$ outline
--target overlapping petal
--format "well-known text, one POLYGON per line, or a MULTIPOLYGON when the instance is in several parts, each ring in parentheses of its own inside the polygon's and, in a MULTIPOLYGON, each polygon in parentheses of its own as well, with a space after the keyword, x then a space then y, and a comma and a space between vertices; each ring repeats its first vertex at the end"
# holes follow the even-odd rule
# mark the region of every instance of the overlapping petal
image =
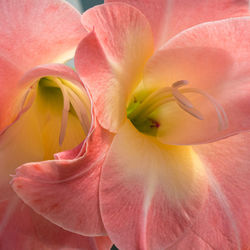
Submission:
POLYGON ((112 136, 108 131, 104 130, 97 124, 95 131, 87 141, 86 148, 82 156, 73 160, 59 160, 26 164, 18 168, 16 177, 13 180, 13 187, 16 192, 23 201, 30 206, 37 212, 54 223, 70 231, 85 235, 104 235, 105 232, 100 215, 99 208, 99 183, 101 168, 107 150, 108 150, 112 136))
MULTIPOLYGON (((131 93, 142 78, 144 66, 153 52, 153 41, 150 26, 145 17, 147 16, 152 27, 157 47, 180 31, 201 22, 224 18, 230 16, 240 16, 246 13, 246 0, 231 4, 227 1, 210 1, 203 4, 199 1, 191 1, 191 14, 193 5, 207 7, 195 15, 183 17, 187 6, 187 1, 174 1, 145 2, 145 11, 141 1, 125 1, 139 7, 142 13, 129 5, 121 3, 113 3, 93 8, 83 15, 82 22, 85 29, 89 31, 78 47, 76 55, 76 68, 92 97, 98 121, 85 143, 71 152, 57 154, 57 160, 38 163, 25 164, 18 169, 12 185, 19 197, 41 215, 65 229, 84 235, 105 235, 106 232, 120 249, 163 249, 177 246, 183 250, 193 238, 195 246, 203 248, 222 248, 222 241, 228 248, 237 246, 239 241, 243 243, 243 247, 247 246, 249 238, 243 226, 244 220, 248 220, 249 208, 242 199, 247 196, 248 184, 247 157, 229 163, 225 158, 230 159, 230 153, 246 155, 247 150, 239 146, 231 153, 231 143, 242 143, 243 139, 227 139, 218 144, 196 148, 188 146, 173 146, 161 144, 158 138, 168 144, 192 144, 216 140, 248 129, 249 103, 248 85, 250 79, 249 62, 249 17, 236 18, 198 25, 183 32, 173 38, 159 51, 155 54, 146 66, 143 83, 146 88, 166 87, 179 80, 188 80, 191 87, 199 88, 214 97, 225 109, 229 119, 229 128, 222 132, 218 130, 217 113, 209 101, 191 96, 190 100, 205 116, 205 121, 197 121, 188 114, 171 105, 157 113, 161 125, 166 122, 165 130, 155 138, 140 133, 126 118, 126 105, 131 93), (203 227, 203 217, 211 227, 216 226, 216 234, 211 245, 204 241, 211 239, 207 226, 203 227), (243 212, 234 217, 238 202, 243 212), (218 164, 214 164, 214 158, 220 153, 218 164), (211 174, 204 170, 208 167, 212 168, 211 174), (241 170, 236 169, 238 165, 243 166, 241 170), (115 136, 108 131, 117 132, 115 136), (233 187, 229 187, 229 183, 234 183, 233 187), (160 18, 155 18, 158 11, 160 18), (207 151, 213 152, 208 157, 207 151), (150 3, 152 8, 148 11, 150 3), (207 193, 208 182, 210 186, 207 193)), ((34 79, 46 69, 41 68, 26 75, 28 79, 34 79)))
POLYGON ((3 119, 0 145, 1 151, 0 156, 2 164, 10 168, 15 167, 26 162, 48 159, 45 155, 50 155, 56 152, 77 146, 84 139, 84 133, 80 123, 75 115, 69 114, 64 143, 60 145, 54 141, 57 135, 59 136, 61 125, 61 115, 62 104, 55 97, 53 102, 46 101, 41 108, 37 94, 34 94, 35 99, 30 98, 30 104, 25 106, 24 104, 29 102, 27 97, 32 85, 35 90, 37 82, 40 78, 50 76, 60 77, 71 82, 82 92, 82 95, 86 95, 85 101, 86 111, 86 119, 91 119, 90 110, 90 103, 79 78, 75 72, 70 68, 64 65, 58 64, 52 64, 48 65, 42 65, 34 68, 26 73, 19 81, 20 89, 13 88, 13 92, 5 90, 7 94, 16 94, 15 99, 8 97, 3 104, 1 108, 13 104, 16 110, 8 109, 3 113, 5 119, 3 119), (16 154, 16 157, 12 158, 11 154, 16 154), (41 133, 47 133, 46 139, 43 134, 41 133), (54 131, 47 131, 52 127, 54 131), (46 112, 46 106, 50 110, 46 112), (6 114, 8 111, 8 117, 6 114))
POLYGON ((19 81, 22 74, 34 67, 40 64, 56 62, 64 62, 73 57, 77 45, 86 33, 80 22, 80 13, 67 3, 59 0, 32 1, 28 0, 15 0, 7 2, 3 0, 0 4, 1 11, 0 24, 2 28, 0 32, 1 38, 0 44, 1 66, 1 70, 0 74, 1 80, 1 106, 0 111, 1 115, 0 124, 0 133, 17 118, 18 113, 21 111, 21 106, 27 90, 19 81))
POLYGON ((131 91, 141 79, 144 66, 148 58, 152 55, 153 49, 153 40, 150 26, 145 17, 137 9, 125 4, 114 3, 105 5, 97 6, 85 12, 82 17, 83 26, 91 33, 83 39, 77 50, 75 59, 76 68, 81 78, 91 92, 96 110, 97 116, 102 126, 111 131, 116 131, 126 117, 126 105, 127 99, 131 91))
POLYGON ((0 6, 1 11, 0 22, 0 26, 3 27, 0 32, 1 39, 0 44, 0 53, 6 57, 9 60, 18 64, 20 68, 24 71, 28 70, 36 65, 51 62, 63 62, 73 57, 76 46, 86 33, 80 22, 80 14, 70 5, 64 1, 56 0, 47 0, 43 1, 35 0, 14 0, 12 1, 1 1, 0 6))
POLYGON ((163 127, 160 127, 159 136, 164 142, 172 144, 192 144, 203 143, 216 140, 239 132, 244 130, 248 130, 250 126, 249 121, 249 89, 250 73, 249 69, 250 19, 249 17, 241 17, 201 24, 182 32, 170 41, 150 59, 146 67, 144 78, 144 83, 146 87, 153 88, 162 88, 170 85, 179 80, 187 80, 190 84, 185 88, 196 88, 212 96, 215 101, 224 108, 228 119, 228 128, 224 130, 218 129, 220 124, 220 117, 215 107, 211 101, 203 95, 187 91, 183 93, 203 115, 204 120, 198 120, 182 110, 175 104, 167 105, 156 115, 163 127))
POLYGON ((148 0, 144 1, 138 0, 105 0, 105 3, 116 2, 128 3, 139 9, 146 16, 150 23, 153 30, 156 46, 158 49, 162 45, 169 39, 180 32, 192 26, 205 22, 218 20, 231 17, 243 16, 249 14, 248 0, 206 0, 202 1, 198 0, 160 0, 154 1, 148 0))
POLYGON ((179 237, 193 224, 193 220, 201 208, 206 196, 207 183, 204 173, 204 169, 199 159, 189 146, 167 146, 157 142, 155 138, 144 135, 137 131, 128 120, 118 132, 113 141, 110 150, 104 163, 100 186, 100 204, 103 221, 108 234, 117 247, 121 249, 164 249, 179 237))

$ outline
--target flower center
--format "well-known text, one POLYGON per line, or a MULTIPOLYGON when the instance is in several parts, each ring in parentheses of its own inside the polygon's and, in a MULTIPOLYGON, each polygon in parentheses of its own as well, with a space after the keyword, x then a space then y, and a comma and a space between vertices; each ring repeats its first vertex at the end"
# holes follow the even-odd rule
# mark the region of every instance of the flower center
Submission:
POLYGON ((79 143, 83 140, 82 134, 86 136, 89 130, 91 123, 90 103, 87 95, 82 86, 78 86, 64 79, 57 77, 48 76, 40 79, 36 82, 35 82, 26 95, 23 107, 25 109, 34 109, 36 117, 37 117, 42 137, 44 148, 45 159, 49 159, 53 158, 53 154, 60 151, 72 148, 72 144, 79 143), (75 138, 77 133, 81 137, 75 138))
POLYGON ((162 106, 168 104, 166 103, 174 102, 183 110, 199 120, 204 120, 203 116, 199 110, 195 108, 191 101, 183 94, 188 93, 195 93, 201 95, 209 100, 214 107, 216 111, 218 119, 219 126, 219 130, 227 128, 227 117, 223 108, 217 103, 215 99, 206 93, 198 89, 192 88, 179 89, 189 83, 185 80, 181 80, 173 83, 171 87, 166 87, 153 91, 140 91, 134 95, 128 106, 127 111, 127 116, 138 130, 143 133, 154 136, 156 136, 158 128, 161 126, 160 122, 153 118, 152 114, 158 110, 162 106))

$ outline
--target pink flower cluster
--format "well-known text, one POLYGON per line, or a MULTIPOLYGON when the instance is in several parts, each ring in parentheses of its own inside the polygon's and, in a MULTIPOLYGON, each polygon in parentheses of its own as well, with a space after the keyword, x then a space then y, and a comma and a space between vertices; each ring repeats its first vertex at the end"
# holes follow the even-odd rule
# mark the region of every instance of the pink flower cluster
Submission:
POLYGON ((192 250, 209 250, 250 249, 250 152, 250 21, 249 2, 245 0, 108 0, 80 15, 72 6, 61 0, 10 0, 0 2, 1 13, 0 18, 0 155, 0 250, 61 249, 106 250, 114 244, 121 250, 192 250), (63 63, 74 57, 75 70, 63 63))

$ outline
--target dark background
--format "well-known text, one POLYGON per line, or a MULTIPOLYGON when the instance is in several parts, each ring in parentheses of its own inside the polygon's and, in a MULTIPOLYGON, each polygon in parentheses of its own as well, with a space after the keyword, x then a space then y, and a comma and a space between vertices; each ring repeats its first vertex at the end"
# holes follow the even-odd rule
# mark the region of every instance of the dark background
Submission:
POLYGON ((81 1, 82 9, 83 11, 88 9, 89 8, 90 8, 96 5, 101 4, 104 2, 100 0, 79 0, 80 3, 81 1))
POLYGON ((99 0, 66 0, 69 2, 73 5, 81 12, 82 12, 96 5, 101 4, 105 1, 101 0, 103 1, 99 0))

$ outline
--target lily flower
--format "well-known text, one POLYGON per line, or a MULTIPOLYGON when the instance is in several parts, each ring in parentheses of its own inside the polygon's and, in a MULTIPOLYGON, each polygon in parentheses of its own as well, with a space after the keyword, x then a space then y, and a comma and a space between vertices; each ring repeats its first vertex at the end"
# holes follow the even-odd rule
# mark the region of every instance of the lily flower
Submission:
POLYGON ((250 127, 250 70, 250 20, 247 1, 212 0, 208 1, 185 0, 165 1, 133 1, 108 1, 85 12, 82 17, 82 25, 89 32, 79 44, 75 58, 77 71, 93 99, 93 105, 96 116, 95 127, 86 143, 85 155, 73 164, 63 164, 57 161, 23 165, 18 170, 12 184, 19 197, 36 211, 55 223, 83 235, 98 235, 102 230, 96 220, 99 206, 101 218, 108 236, 119 249, 245 249, 249 248, 250 212, 249 192, 250 184, 250 158, 249 151, 250 135, 248 131, 250 127), (82 220, 89 221, 89 228, 82 224, 82 220))
POLYGON ((9 175, 14 173, 16 167, 27 162, 53 159, 55 153, 77 147, 87 135, 91 125, 91 118, 90 101, 80 79, 73 70, 62 63, 73 57, 77 45, 86 33, 80 22, 80 14, 71 6, 64 1, 54 0, 40 1, 36 0, 0 1, 1 14, 0 19, 0 84, 1 88, 0 95, 0 159, 1 163, 0 174, 0 249, 7 249, 74 249, 110 249, 111 241, 105 237, 96 238, 90 237, 84 237, 65 230, 50 222, 36 213, 22 202, 13 191, 9 183, 11 179, 9 175))

